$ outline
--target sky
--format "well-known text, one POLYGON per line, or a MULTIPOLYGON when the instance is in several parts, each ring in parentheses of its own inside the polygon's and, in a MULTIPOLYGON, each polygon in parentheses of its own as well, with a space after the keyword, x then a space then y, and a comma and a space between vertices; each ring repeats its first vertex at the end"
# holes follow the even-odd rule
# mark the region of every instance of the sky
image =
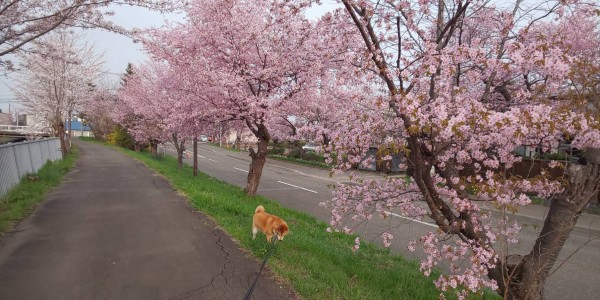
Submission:
MULTIPOLYGON (((105 69, 105 81, 112 85, 119 81, 121 74, 125 71, 126 67, 129 62, 136 64, 142 63, 147 57, 143 51, 141 43, 135 43, 129 38, 117 34, 99 30, 85 30, 86 41, 91 44, 96 48, 98 53, 104 53, 105 69)), ((185 17, 181 14, 168 14, 164 15, 137 7, 120 6, 112 8, 116 14, 110 19, 117 24, 129 29, 134 28, 144 28, 159 27, 165 24, 165 22, 183 22, 185 17)), ((10 111, 14 113, 19 107, 18 103, 14 101, 14 96, 10 88, 12 82, 11 78, 14 74, 0 75, 0 109, 5 113, 10 111)), ((307 17, 314 20, 326 13, 338 7, 334 0, 324 0, 320 6, 316 7, 311 7, 307 12, 307 17)))

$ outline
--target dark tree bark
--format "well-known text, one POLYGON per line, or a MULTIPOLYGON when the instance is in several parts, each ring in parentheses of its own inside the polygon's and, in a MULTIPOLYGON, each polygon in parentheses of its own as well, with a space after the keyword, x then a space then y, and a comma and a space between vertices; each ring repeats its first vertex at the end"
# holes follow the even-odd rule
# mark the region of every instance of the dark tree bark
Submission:
POLYGON ((183 156, 186 149, 185 148, 185 139, 181 139, 181 141, 178 137, 177 134, 173 134, 172 137, 174 145, 176 149, 177 155, 178 165, 178 169, 182 169, 183 165, 183 156))
POLYGON ((568 166, 566 174, 568 185, 564 191, 551 202, 548 213, 541 231, 530 253, 523 257, 519 257, 511 264, 507 264, 503 280, 508 283, 508 287, 501 292, 505 299, 527 299, 536 300, 544 298, 544 285, 564 245, 583 210, 590 202, 595 193, 600 189, 600 150, 594 149, 588 149, 586 157, 586 164, 572 164, 568 166))
POLYGON ((150 145, 151 155, 156 158, 158 157, 158 142, 154 140, 150 140, 150 145))
POLYGON ((64 158, 65 158, 69 151, 65 135, 66 135, 64 123, 63 122, 59 120, 55 125, 54 123, 54 128, 55 132, 59 138, 62 156, 64 158))
POLYGON ((322 133, 323 143, 324 146, 329 146, 330 142, 331 142, 330 138, 328 134, 322 133))
MULTIPOLYGON (((250 152, 251 161, 248 175, 247 180, 247 184, 245 190, 246 194, 252 196, 256 195, 262 173, 263 168, 266 162, 267 149, 270 139, 270 135, 267 128, 264 124, 254 124, 255 126, 249 126, 252 131, 258 139, 257 148, 256 152, 254 148, 250 148, 249 152, 250 152)), ((251 122, 246 122, 249 124, 251 122)))

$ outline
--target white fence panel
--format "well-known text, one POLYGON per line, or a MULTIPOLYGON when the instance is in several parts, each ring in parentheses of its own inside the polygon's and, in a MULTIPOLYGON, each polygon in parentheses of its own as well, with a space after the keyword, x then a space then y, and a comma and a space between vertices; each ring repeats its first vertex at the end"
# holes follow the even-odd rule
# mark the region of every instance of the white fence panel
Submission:
POLYGON ((4 195, 7 191, 15 185, 19 183, 20 179, 18 175, 18 172, 14 154, 12 147, 2 147, 0 150, 0 195, 4 195))
POLYGON ((53 161, 62 159, 59 141, 56 137, 48 139, 24 142, 4 145, 0 145, 0 196, 4 195, 13 187, 18 184, 23 177, 28 174, 37 172, 47 161, 53 161))
POLYGON ((43 164, 42 165, 46 163, 50 158, 50 150, 51 152, 49 145, 46 141, 42 141, 40 144, 40 149, 41 151, 43 164))
POLYGON ((34 169, 31 161, 29 147, 27 144, 23 144, 19 143, 21 144, 16 144, 12 147, 15 157, 18 173, 18 177, 21 178, 29 173, 34 173, 34 169))
POLYGON ((32 161, 32 165, 34 170, 37 170, 41 168, 45 162, 42 158, 42 150, 41 143, 39 142, 37 143, 29 143, 30 155, 32 161))

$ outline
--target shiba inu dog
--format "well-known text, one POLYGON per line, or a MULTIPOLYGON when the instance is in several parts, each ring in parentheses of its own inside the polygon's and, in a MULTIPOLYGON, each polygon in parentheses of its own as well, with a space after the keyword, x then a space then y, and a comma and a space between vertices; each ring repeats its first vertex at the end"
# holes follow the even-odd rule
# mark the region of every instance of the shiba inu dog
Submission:
POLYGON ((252 226, 253 239, 255 239, 257 234, 259 230, 266 235, 267 242, 271 242, 273 235, 276 235, 278 240, 282 241, 284 237, 288 232, 288 226, 286 222, 277 216, 266 213, 264 207, 260 204, 255 210, 252 226))

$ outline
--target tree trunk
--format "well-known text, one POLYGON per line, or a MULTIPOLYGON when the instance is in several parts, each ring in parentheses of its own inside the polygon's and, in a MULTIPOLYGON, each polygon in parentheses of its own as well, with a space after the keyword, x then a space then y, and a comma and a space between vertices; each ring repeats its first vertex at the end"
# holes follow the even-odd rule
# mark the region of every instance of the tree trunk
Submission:
POLYGON ((177 134, 173 134, 172 137, 174 146, 175 146, 177 154, 178 165, 178 169, 182 169, 183 167, 183 157, 185 150, 185 139, 181 140, 179 140, 177 134))
POLYGON ((237 149, 241 149, 241 137, 238 133, 238 135, 236 135, 235 146, 237 149))
POLYGON ((249 153, 250 157, 252 158, 247 179, 247 185, 245 189, 246 194, 250 196, 256 195, 262 173, 262 171, 266 161, 267 150, 268 144, 270 140, 270 135, 267 128, 262 124, 257 124, 255 129, 251 128, 253 132, 258 139, 257 147, 257 151, 254 150, 254 148, 250 148, 249 153))
POLYGON ((185 149, 183 148, 179 148, 177 152, 178 169, 180 169, 181 170, 183 166, 183 157, 185 149))
POLYGON ((68 153, 68 149, 66 140, 65 139, 66 132, 65 131, 64 123, 61 120, 56 126, 56 131, 59 138, 62 155, 64 159, 68 153))
POLYGON ((255 153, 254 148, 250 147, 250 156, 252 159, 247 179, 247 185, 245 189, 246 194, 252 196, 256 195, 262 173, 263 168, 266 162, 266 158, 268 141, 264 140, 259 140, 257 146, 257 150, 255 153))
POLYGON ((567 173, 568 185, 566 189, 552 201, 542 229, 530 253, 513 262, 508 262, 503 280, 509 284, 501 293, 505 299, 527 299, 536 300, 544 298, 544 285, 566 241, 574 227, 584 207, 591 201, 594 194, 600 187, 600 150, 588 150, 586 165, 574 164, 568 166, 567 173))
POLYGON ((196 176, 198 175, 198 141, 197 136, 194 136, 193 141, 193 175, 196 176))
POLYGON ((329 146, 330 140, 329 135, 324 133, 322 133, 323 142, 323 146, 325 147, 329 146))
POLYGON ((155 158, 159 157, 158 156, 158 143, 155 141, 150 141, 150 143, 151 155, 155 158))

